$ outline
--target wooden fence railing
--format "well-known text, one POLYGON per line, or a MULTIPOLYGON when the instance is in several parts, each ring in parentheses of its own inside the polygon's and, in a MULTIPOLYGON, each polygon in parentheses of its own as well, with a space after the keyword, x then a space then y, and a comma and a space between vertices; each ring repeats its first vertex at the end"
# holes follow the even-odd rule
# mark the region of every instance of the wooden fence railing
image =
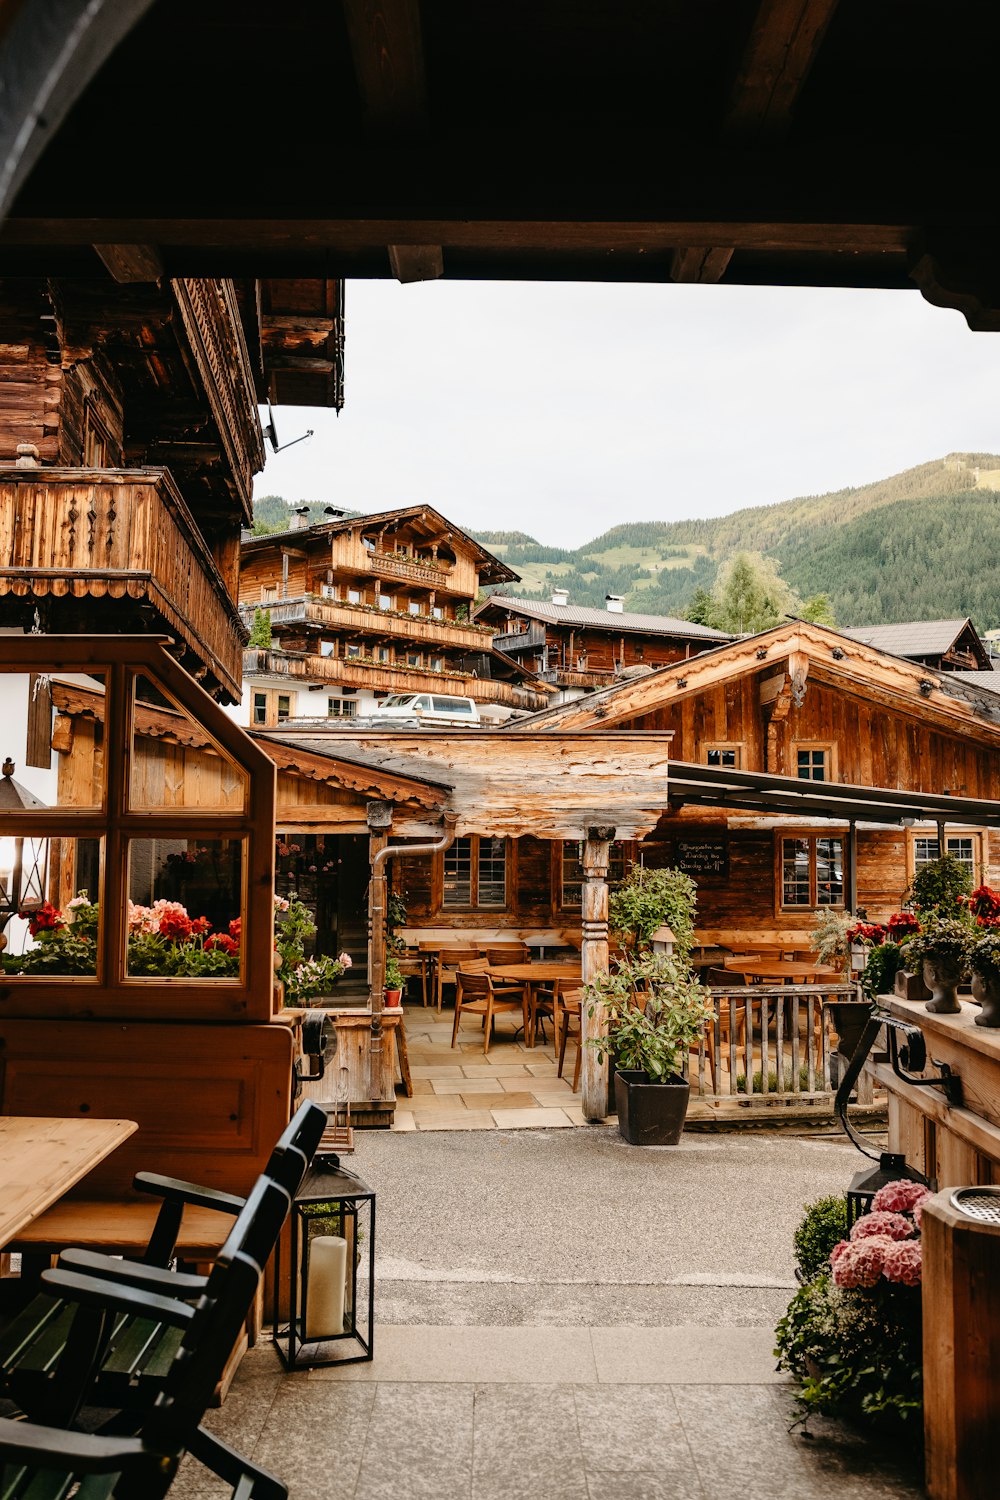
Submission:
POLYGON ((768 1099, 828 1096, 834 1092, 830 1061, 837 1041, 828 1002, 857 1000, 857 987, 843 984, 834 986, 801 985, 787 986, 737 986, 712 989, 713 1014, 697 1049, 689 1054, 687 1071, 693 1094, 708 1098, 738 1098, 762 1103, 768 1099))

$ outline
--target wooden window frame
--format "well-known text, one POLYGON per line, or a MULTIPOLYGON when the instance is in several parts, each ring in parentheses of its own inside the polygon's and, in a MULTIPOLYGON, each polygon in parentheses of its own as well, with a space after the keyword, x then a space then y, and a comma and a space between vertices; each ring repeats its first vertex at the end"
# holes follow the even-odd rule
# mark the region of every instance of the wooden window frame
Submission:
POLYGON ((814 826, 775 828, 773 857, 774 881, 774 911, 776 917, 803 914, 815 915, 824 911, 843 911, 847 909, 847 865, 849 857, 850 828, 845 825, 819 829, 814 826), (809 905, 785 905, 783 898, 783 844, 785 840, 808 840, 811 844, 809 869, 810 897, 809 905), (839 838, 842 844, 842 897, 840 903, 819 903, 817 899, 817 869, 816 844, 820 839, 839 838))
POLYGON ((4 976, 6 1018, 92 1018, 248 1022, 269 1022, 273 1012, 273 845, 276 797, 276 766, 262 748, 174 661, 156 637, 0 636, 0 672, 21 675, 31 672, 101 674, 105 679, 104 806, 97 808, 58 807, 5 812, 1 821, 4 836, 103 840, 99 976, 4 976), (245 849, 240 900, 243 938, 241 974, 237 979, 167 979, 127 974, 127 939, 130 844, 151 839, 237 839, 245 849), (182 712, 189 714, 248 777, 242 810, 211 812, 186 808, 132 809, 129 804, 134 714, 132 680, 137 673, 161 685, 182 712))
POLYGON ((828 774, 824 779, 827 783, 839 781, 837 746, 835 742, 823 740, 793 740, 790 744, 789 756, 790 760, 789 774, 795 779, 815 779, 813 778, 798 778, 797 756, 799 751, 823 751, 826 756, 826 767, 828 774))
MULTIPOLYGON (((553 840, 550 867, 551 889, 551 908, 554 913, 580 914, 583 902, 576 904, 564 902, 564 864, 565 844, 581 841, 569 840, 553 840)), ((633 840, 613 840, 612 847, 621 847, 623 869, 622 880, 627 876, 636 858, 636 846, 633 840)), ((618 881, 612 882, 609 869, 609 886, 613 891, 617 886, 618 881)))
POLYGON ((434 874, 434 906, 438 915, 464 913, 510 913, 514 908, 513 894, 516 890, 516 863, 514 855, 517 840, 509 837, 504 837, 505 853, 505 897, 503 905, 482 906, 479 902, 479 848, 481 837, 492 838, 493 835, 468 834, 454 840, 457 845, 465 837, 471 841, 470 856, 470 886, 472 898, 470 904, 454 905, 444 905, 444 874, 445 852, 436 855, 434 874))
POLYGON ((89 396, 84 401, 84 415, 82 449, 81 455, 84 468, 112 468, 117 466, 114 460, 116 453, 120 452, 120 446, 114 442, 109 426, 99 411, 93 398, 89 396), (92 440, 102 445, 104 452, 103 461, 88 456, 88 448, 92 440))
MULTIPOLYGON (((735 752, 735 764, 731 769, 738 770, 742 769, 743 749, 743 742, 717 741, 711 741, 702 745, 702 764, 709 765, 709 752, 735 752)), ((720 767, 720 769, 727 769, 727 767, 720 767)))
MULTIPOLYGON (((946 848, 948 838, 972 838, 974 845, 974 886, 989 878, 989 853, 988 830, 946 824, 944 829, 946 848)), ((907 885, 911 884, 916 872, 915 845, 918 839, 928 838, 937 839, 937 827, 929 824, 925 829, 917 828, 907 828, 906 856, 907 885)))

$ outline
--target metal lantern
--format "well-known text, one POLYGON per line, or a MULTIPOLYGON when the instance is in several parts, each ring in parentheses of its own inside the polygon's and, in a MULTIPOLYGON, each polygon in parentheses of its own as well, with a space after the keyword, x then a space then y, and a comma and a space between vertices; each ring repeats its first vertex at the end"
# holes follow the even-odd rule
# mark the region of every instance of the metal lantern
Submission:
MULTIPOLYGON (((336 1154, 317 1155, 295 1196, 291 1212, 291 1268, 287 1325, 282 1327, 275 1312, 275 1342, 287 1369, 373 1360, 375 1232, 375 1192, 356 1175, 342 1167, 336 1154), (367 1289, 357 1275, 363 1257, 367 1259, 367 1289)), ((281 1292, 280 1244, 275 1263, 276 1298, 281 1292)))
POLYGON ((888 1152, 882 1152, 877 1167, 862 1170, 853 1177, 847 1192, 847 1226, 849 1232, 857 1220, 871 1211, 874 1197, 888 1183, 905 1179, 923 1183, 925 1180, 921 1174, 908 1166, 904 1155, 888 1152))
POLYGON ((676 938, 670 927, 664 924, 660 926, 650 934, 650 942, 652 951, 655 955, 668 957, 673 955, 676 938))
MULTIPOLYGON (((9 920, 23 911, 29 911, 42 905, 46 898, 49 839, 43 837, 1 836, 0 841, 0 933, 9 920)), ((46 808, 45 804, 13 779, 15 763, 8 757, 3 764, 0 779, 0 822, 4 813, 46 808)))

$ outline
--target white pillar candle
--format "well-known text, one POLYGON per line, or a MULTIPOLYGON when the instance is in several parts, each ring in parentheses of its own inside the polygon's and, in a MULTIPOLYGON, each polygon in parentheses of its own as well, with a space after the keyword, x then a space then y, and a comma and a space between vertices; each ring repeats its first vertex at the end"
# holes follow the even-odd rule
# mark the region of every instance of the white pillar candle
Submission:
POLYGON ((305 1336, 306 1340, 317 1340, 343 1333, 347 1263, 347 1240, 334 1236, 317 1236, 310 1241, 309 1249, 308 1290, 305 1336))

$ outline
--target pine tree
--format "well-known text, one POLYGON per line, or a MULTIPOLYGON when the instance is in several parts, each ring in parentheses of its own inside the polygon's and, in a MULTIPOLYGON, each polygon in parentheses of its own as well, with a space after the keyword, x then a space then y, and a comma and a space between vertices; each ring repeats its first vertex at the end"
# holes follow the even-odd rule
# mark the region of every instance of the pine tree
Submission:
POLYGON ((272 629, 270 613, 259 607, 255 609, 253 622, 247 644, 249 648, 267 650, 271 649, 272 643, 272 629))

